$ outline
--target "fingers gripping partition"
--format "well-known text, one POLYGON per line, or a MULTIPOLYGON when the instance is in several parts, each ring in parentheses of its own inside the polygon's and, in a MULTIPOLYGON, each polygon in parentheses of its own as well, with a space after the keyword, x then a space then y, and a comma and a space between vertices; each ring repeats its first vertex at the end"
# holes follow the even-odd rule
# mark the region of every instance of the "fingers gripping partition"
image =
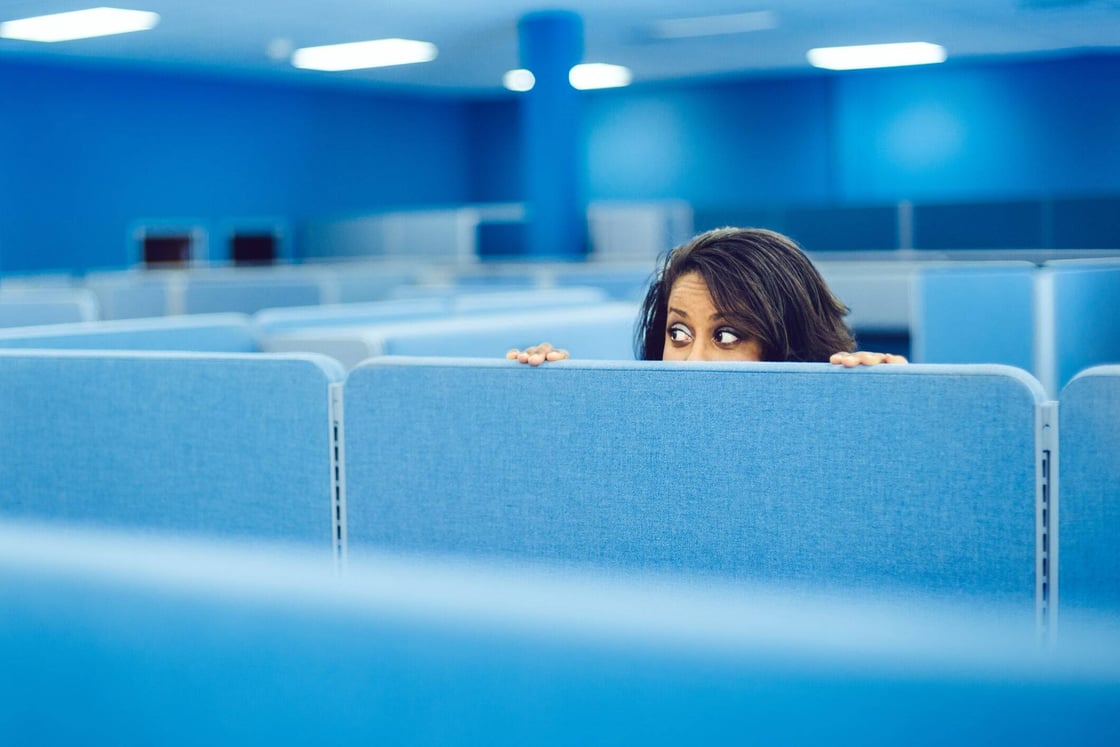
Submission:
POLYGON ((304 542, 333 549, 337 542, 332 476, 330 385, 343 379, 338 363, 318 356, 42 351, 0 351, 0 445, 0 515, 83 522, 132 528, 304 542))
POLYGON ((373 549, 498 555, 629 568, 710 573, 727 577, 831 586, 917 590, 1008 602, 1032 613, 1040 603, 1037 420, 1044 396, 1036 381, 1019 370, 1000 366, 912 366, 850 371, 819 364, 707 364, 566 362, 532 370, 505 362, 386 358, 365 363, 350 373, 345 388, 348 537, 351 552, 373 549))

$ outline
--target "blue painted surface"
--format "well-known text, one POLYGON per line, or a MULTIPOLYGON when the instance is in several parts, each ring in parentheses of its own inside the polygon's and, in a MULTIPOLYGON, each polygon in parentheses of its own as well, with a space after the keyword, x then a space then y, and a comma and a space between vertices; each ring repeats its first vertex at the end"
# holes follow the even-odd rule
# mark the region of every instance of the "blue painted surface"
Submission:
POLYGON ((1116 191, 1120 185, 1120 151, 1115 144, 1115 134, 1120 124, 1120 99, 1114 94, 1120 74, 1120 55, 1008 64, 959 64, 866 72, 837 78, 835 125, 839 150, 838 200, 894 200, 961 201, 1116 191))
POLYGON ((588 99, 587 120, 589 197, 593 199, 652 199, 682 197, 700 205, 775 204, 790 202, 817 202, 831 198, 828 118, 829 82, 820 76, 716 83, 697 86, 636 86, 628 90, 599 92, 588 99))
MULTIPOLYGON (((683 199, 693 204, 699 216, 744 216, 733 220, 799 232, 814 249, 889 248, 890 226, 839 220, 836 208, 866 210, 910 200, 918 207, 980 202, 981 208, 941 216, 956 225, 980 221, 987 231, 961 236, 952 225, 936 230, 922 248, 948 248, 978 243, 1083 248, 1120 246, 1114 196, 1120 193, 1120 97, 1111 94, 1120 78, 1120 55, 1099 54, 1012 63, 954 63, 924 68, 713 80, 692 85, 649 83, 580 95, 584 117, 575 172, 588 199, 683 199), (999 223, 1007 204, 1045 202, 1026 209, 1031 225, 999 223)), ((400 208, 525 199, 525 174, 546 174, 528 161, 521 131, 522 97, 422 97, 394 91, 295 86, 106 68, 73 68, 4 60, 0 69, 5 114, 0 119, 0 143, 7 145, 0 169, 0 272, 118 267, 130 262, 127 228, 143 220, 181 219, 214 231, 232 216, 271 216, 292 226, 295 236, 302 221, 400 208)))
POLYGON ((538 257, 580 257, 586 250, 586 222, 582 180, 583 160, 581 153, 582 97, 569 83, 569 69, 583 61, 583 24, 578 14, 562 11, 542 11, 526 15, 518 24, 522 67, 533 72, 537 83, 525 94, 520 108, 523 188, 527 214, 526 254, 538 257))
POLYGON ((5 146, 0 171, 0 271, 125 266, 129 261, 128 228, 145 219, 184 219, 214 231, 224 217, 270 214, 292 218, 405 205, 468 201, 464 105, 457 101, 178 76, 108 70, 71 69, 7 62, 0 65, 5 114, 0 119, 0 142, 5 146))

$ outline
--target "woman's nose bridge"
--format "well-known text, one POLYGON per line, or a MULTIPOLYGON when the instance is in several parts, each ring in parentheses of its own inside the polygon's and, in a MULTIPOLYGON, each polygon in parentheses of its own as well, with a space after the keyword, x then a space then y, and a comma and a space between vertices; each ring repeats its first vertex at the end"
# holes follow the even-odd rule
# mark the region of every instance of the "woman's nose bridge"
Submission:
POLYGON ((700 340, 696 340, 689 348, 688 355, 686 360, 691 361, 704 361, 709 360, 707 345, 706 345, 700 340))

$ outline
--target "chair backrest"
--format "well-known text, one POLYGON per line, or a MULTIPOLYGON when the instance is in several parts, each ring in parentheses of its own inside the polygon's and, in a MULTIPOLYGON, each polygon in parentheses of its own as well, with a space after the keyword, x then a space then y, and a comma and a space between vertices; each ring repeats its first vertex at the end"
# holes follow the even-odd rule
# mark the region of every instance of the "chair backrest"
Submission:
POLYGON ((388 358, 370 360, 351 372, 344 387, 349 547, 354 551, 371 548, 498 555, 647 569, 671 569, 794 583, 917 589, 1011 601, 1032 612, 1041 595, 1037 530, 1038 456, 1035 421, 1045 397, 1036 381, 1020 370, 999 366, 895 366, 853 371, 821 364, 693 364, 573 361, 532 369, 505 361, 388 358))
POLYGON ((334 552, 335 534, 330 387, 344 375, 336 362, 314 356, 221 355, 184 353, 0 351, 0 515, 79 521, 105 525, 308 542, 334 552))
POLYGON ((1120 629, 1120 366, 1102 366, 1088 369, 1073 379, 1062 391, 1060 401, 1060 446, 1058 514, 1059 535, 1059 602, 1063 618, 1088 614, 1110 616, 1120 629))
POLYGON ((248 316, 241 314, 204 314, 200 315, 164 317, 50 325, 0 330, 0 348, 15 348, 155 351, 159 350, 180 351, 242 353, 258 351, 257 338, 248 316))
POLYGON ((968 608, 829 599, 739 587, 696 588, 677 579, 629 579, 391 557, 352 562, 340 579, 320 562, 289 548, 246 549, 219 544, 0 525, 0 731, 12 744, 289 744, 295 743, 488 745, 655 744, 817 744, 862 745, 1116 744, 1120 739, 1120 642, 1105 635, 1052 655, 1042 655, 1021 625, 1007 625, 968 608))

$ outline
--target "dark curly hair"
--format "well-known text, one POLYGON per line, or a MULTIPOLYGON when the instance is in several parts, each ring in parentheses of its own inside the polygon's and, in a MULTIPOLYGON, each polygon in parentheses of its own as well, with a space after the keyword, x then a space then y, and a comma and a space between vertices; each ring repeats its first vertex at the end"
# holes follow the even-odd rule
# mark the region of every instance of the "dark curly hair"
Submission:
POLYGON ((855 350, 853 335, 843 319, 849 309, 834 296, 814 266, 797 244, 781 234, 764 229, 727 227, 708 231, 669 252, 647 292, 635 334, 635 354, 638 359, 661 360, 664 352, 669 293, 681 275, 696 271, 709 289, 715 307, 729 322, 760 344, 763 361, 826 362, 834 352, 855 350))

